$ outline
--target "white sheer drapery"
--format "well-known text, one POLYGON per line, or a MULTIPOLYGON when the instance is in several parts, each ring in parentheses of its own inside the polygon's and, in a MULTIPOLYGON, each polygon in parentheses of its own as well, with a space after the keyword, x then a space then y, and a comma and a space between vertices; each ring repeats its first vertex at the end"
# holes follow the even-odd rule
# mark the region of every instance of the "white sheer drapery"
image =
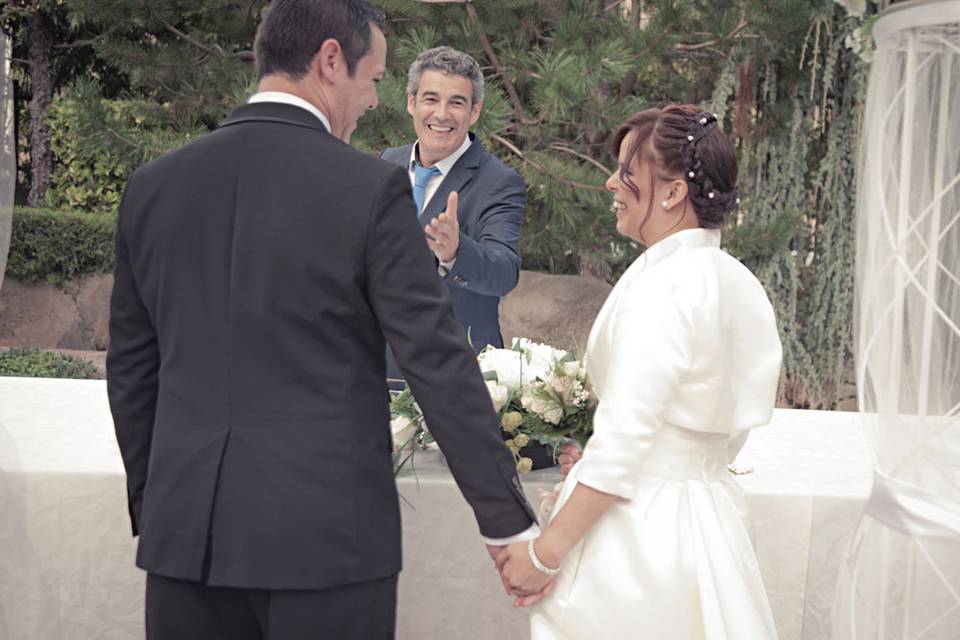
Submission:
POLYGON ((834 613, 833 638, 957 639, 960 635, 960 0, 938 0, 891 6, 873 27, 878 49, 871 70, 861 148, 857 240, 857 376, 859 403, 865 431, 877 457, 873 490, 841 571, 834 613))
POLYGON ((0 31, 0 289, 2 287, 9 246, 16 174, 14 124, 14 115, 12 75, 10 71, 11 51, 11 41, 0 31))

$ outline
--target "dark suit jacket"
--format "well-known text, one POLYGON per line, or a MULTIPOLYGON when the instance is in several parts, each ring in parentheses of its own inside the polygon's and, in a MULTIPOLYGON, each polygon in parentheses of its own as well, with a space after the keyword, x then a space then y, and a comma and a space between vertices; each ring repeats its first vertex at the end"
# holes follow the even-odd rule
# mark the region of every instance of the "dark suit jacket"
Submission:
POLYGON ((521 532, 533 521, 475 361, 415 219, 407 173, 355 150, 329 135, 315 116, 297 107, 275 103, 241 105, 218 130, 137 170, 128 182, 120 209, 107 367, 109 400, 127 473, 131 518, 140 536, 137 565, 155 574, 236 587, 279 589, 319 589, 394 575, 401 567, 399 504, 392 469, 384 346, 389 341, 484 535, 497 538, 521 532))
MULTIPOLYGON (((454 267, 442 279, 449 289, 456 316, 468 333, 477 353, 488 345, 502 347, 498 310, 500 299, 517 285, 520 267, 519 238, 526 197, 525 183, 516 172, 493 155, 485 151, 480 142, 471 133, 472 144, 447 174, 419 217, 422 228, 444 210, 449 192, 458 191, 458 219, 460 226, 460 245, 454 267)), ((382 158, 408 170, 413 144, 384 150, 381 154, 382 158)))

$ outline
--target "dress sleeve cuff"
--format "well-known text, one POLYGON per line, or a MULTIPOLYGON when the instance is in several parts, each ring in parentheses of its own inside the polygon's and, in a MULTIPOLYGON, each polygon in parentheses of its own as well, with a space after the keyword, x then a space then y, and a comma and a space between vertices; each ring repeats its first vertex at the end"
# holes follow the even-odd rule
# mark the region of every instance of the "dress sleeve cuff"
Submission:
POLYGON ((583 457, 578 463, 577 481, 598 491, 630 500, 634 498, 637 490, 636 453, 629 449, 618 451, 614 450, 602 451, 597 448, 587 445, 583 457))

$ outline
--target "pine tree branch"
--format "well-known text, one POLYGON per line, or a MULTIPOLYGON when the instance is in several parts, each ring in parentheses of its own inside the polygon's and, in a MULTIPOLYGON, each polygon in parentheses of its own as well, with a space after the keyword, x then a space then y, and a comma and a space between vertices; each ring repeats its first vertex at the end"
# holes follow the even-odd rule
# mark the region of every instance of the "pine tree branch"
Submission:
POLYGON ((610 170, 598 161, 567 146, 558 142, 554 142, 549 145, 550 149, 571 154, 587 162, 596 167, 608 175, 610 174, 610 170))
POLYGON ((218 45, 208 46, 196 40, 165 21, 160 20, 161 23, 167 31, 173 34, 199 49, 211 55, 225 56, 223 49, 218 45))
POLYGON ((519 122, 527 124, 536 124, 537 120, 529 120, 526 115, 519 95, 510 79, 506 75, 489 39, 484 31, 474 4, 473 0, 464 0, 465 7, 470 18, 473 23, 482 46, 489 60, 497 72, 514 108, 515 116, 519 122))
POLYGON ((685 53, 711 48, 723 41, 737 38, 749 24, 745 11, 743 11, 737 24, 731 32, 725 36, 718 38, 695 44, 678 43, 673 46, 674 50, 685 53))
POLYGON ((54 49, 59 50, 66 50, 96 45, 117 31, 120 25, 117 24, 112 26, 101 34, 85 40, 80 40, 70 43, 60 44, 54 45, 54 49))
POLYGON ((586 184, 564 178, 557 176, 541 165, 525 156, 521 150, 508 140, 496 134, 491 134, 491 138, 496 141, 516 155, 520 159, 548 177, 552 179, 574 187, 584 189, 596 191, 606 191, 605 187, 598 185, 586 184))

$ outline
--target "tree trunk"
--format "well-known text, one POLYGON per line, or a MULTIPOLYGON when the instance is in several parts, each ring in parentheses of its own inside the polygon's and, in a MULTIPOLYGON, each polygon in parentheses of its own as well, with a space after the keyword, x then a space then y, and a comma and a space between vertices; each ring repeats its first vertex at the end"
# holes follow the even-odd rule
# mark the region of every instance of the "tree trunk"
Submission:
POLYGON ((35 11, 30 15, 28 24, 30 59, 30 72, 32 99, 29 106, 30 118, 31 188, 28 196, 27 205, 33 207, 38 206, 42 203, 47 190, 50 185, 53 166, 53 155, 51 147, 49 123, 49 108, 53 98, 53 55, 54 35, 53 24, 48 14, 35 4, 35 11))

